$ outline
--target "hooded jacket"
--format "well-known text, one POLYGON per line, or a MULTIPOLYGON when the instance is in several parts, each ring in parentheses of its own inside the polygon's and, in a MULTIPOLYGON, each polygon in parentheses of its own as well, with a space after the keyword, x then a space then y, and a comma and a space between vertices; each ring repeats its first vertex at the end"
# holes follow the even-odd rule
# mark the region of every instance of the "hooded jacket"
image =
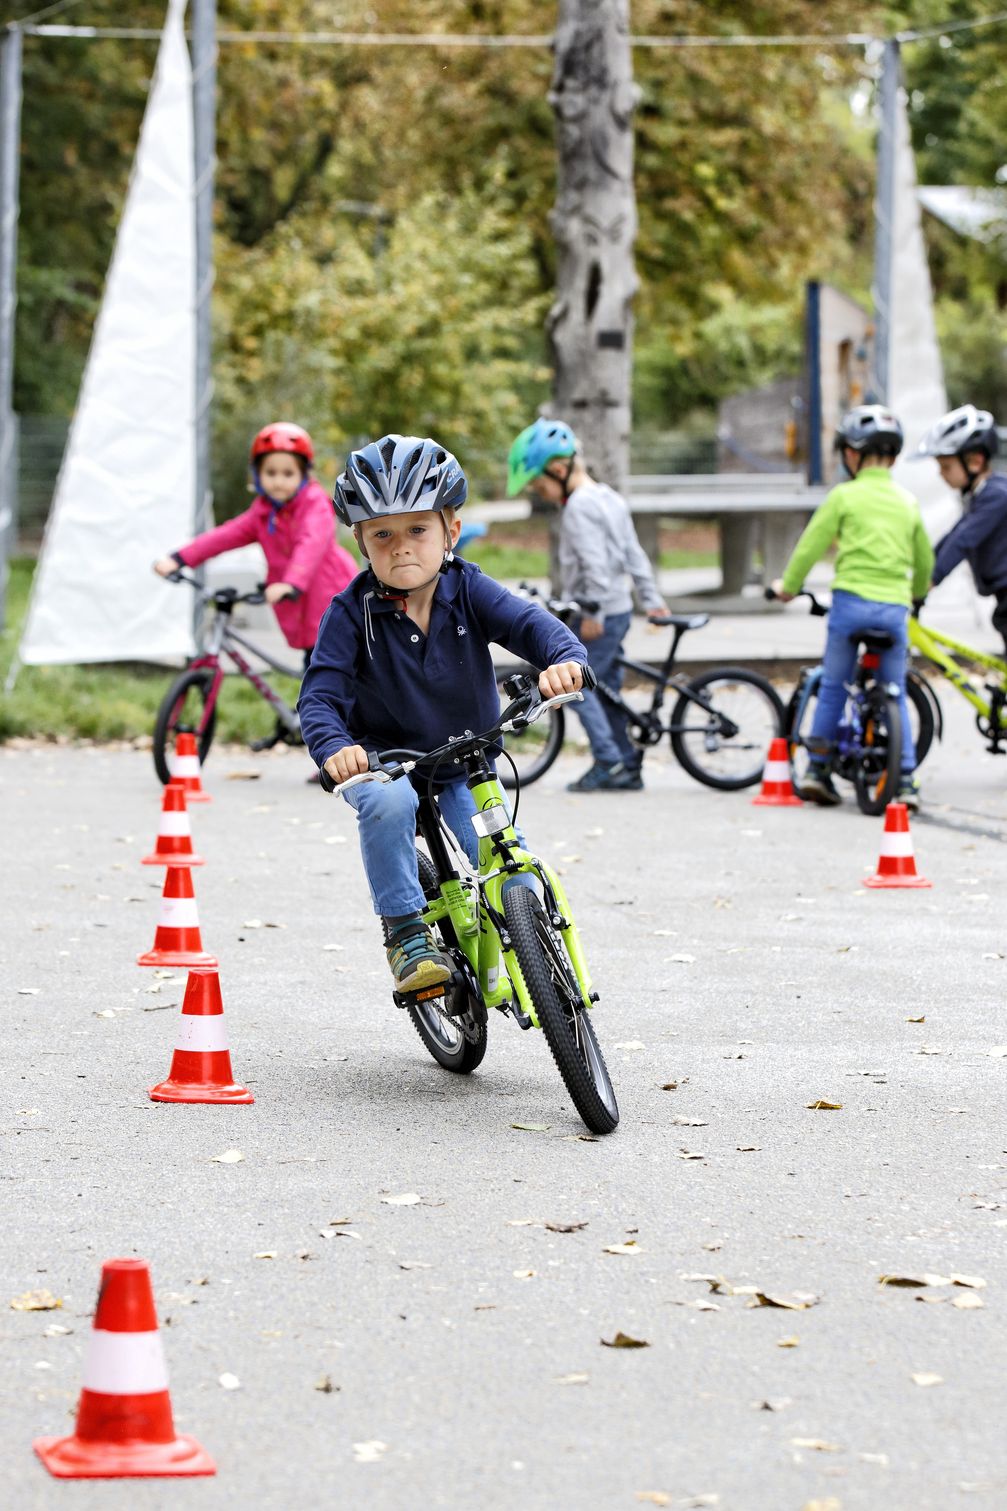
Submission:
POLYGON ((358 569, 351 555, 335 542, 335 518, 331 500, 322 485, 312 478, 287 504, 277 507, 259 494, 245 512, 201 535, 174 553, 180 562, 192 568, 221 553, 256 542, 262 546, 267 565, 266 583, 287 582, 299 590, 299 597, 279 600, 273 607, 280 628, 291 648, 308 649, 314 645, 322 618, 331 601, 355 576, 358 569))

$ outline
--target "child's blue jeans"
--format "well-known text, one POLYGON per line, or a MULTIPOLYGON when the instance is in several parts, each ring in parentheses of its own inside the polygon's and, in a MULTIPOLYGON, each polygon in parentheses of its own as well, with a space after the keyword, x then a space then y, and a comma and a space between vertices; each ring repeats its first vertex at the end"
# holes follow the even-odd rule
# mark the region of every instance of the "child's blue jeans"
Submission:
POLYGON ((912 773, 916 764, 916 752, 905 691, 908 609, 905 605, 869 600, 843 590, 833 591, 821 682, 810 737, 832 743, 835 739, 847 695, 846 686, 853 678, 859 650, 849 636, 870 629, 886 630, 894 639, 892 647, 879 653, 878 680, 898 685, 902 725, 902 747, 901 766, 903 773, 912 773))
MULTIPOLYGON (((383 917, 401 917, 421 912, 426 903, 418 882, 416 860, 416 820, 418 795, 408 780, 404 778, 388 783, 368 782, 343 793, 346 801, 356 810, 362 858, 375 912, 383 917)), ((478 840, 470 820, 477 808, 464 778, 436 789, 441 812, 474 868, 478 862, 478 840)), ((517 838, 524 843, 520 829, 517 838)))
MULTIPOLYGON (((588 737, 593 757, 598 764, 610 767, 622 762, 632 766, 638 763, 640 753, 628 738, 626 717, 603 701, 598 694, 584 689, 582 701, 570 705, 578 715, 588 737)), ((632 618, 628 613, 605 616, 603 634, 596 639, 585 643, 588 662, 601 682, 618 692, 622 682, 622 668, 617 664, 632 618)))

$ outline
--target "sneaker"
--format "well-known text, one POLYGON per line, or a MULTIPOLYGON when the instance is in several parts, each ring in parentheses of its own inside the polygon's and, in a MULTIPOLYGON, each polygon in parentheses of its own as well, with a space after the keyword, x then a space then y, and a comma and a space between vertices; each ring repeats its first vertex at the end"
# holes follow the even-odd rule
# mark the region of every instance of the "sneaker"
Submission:
POLYGON ((914 812, 919 811, 921 800, 919 780, 912 773, 903 773, 897 793, 897 801, 901 802, 910 810, 914 812))
POLYGON ((386 929, 386 954, 394 980, 395 991, 403 993, 414 993, 446 983, 453 976, 453 965, 449 958, 440 951, 428 926, 418 916, 386 929))
POLYGON ((810 766, 798 787, 798 794, 803 801, 809 801, 822 806, 835 806, 840 804, 842 799, 833 782, 831 772, 823 767, 810 766))
POLYGON ((639 769, 631 770, 622 761, 610 766, 596 761, 579 779, 567 785, 567 791, 574 792, 642 790, 643 785, 639 769))

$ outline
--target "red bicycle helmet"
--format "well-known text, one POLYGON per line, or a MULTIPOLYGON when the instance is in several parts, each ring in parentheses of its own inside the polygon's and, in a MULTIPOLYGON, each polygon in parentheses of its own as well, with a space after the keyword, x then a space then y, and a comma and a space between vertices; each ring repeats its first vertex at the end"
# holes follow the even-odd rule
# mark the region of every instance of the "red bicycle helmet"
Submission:
POLYGON ((253 467, 260 458, 268 454, 283 452, 299 455, 309 464, 313 462, 314 456, 313 444, 309 435, 303 428, 289 422, 274 422, 261 429, 252 442, 250 460, 253 467))

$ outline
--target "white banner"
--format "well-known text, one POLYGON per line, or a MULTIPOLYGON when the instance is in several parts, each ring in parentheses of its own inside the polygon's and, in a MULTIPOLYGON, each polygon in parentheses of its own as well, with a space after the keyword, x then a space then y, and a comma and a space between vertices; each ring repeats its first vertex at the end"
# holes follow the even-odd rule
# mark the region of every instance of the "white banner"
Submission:
POLYGON ((81 389, 47 525, 19 656, 24 664, 100 662, 118 660, 177 661, 192 652, 192 591, 157 579, 150 568, 154 558, 191 538, 194 516, 195 462, 195 255, 193 130, 190 62, 183 31, 184 0, 170 2, 127 195, 81 389))

